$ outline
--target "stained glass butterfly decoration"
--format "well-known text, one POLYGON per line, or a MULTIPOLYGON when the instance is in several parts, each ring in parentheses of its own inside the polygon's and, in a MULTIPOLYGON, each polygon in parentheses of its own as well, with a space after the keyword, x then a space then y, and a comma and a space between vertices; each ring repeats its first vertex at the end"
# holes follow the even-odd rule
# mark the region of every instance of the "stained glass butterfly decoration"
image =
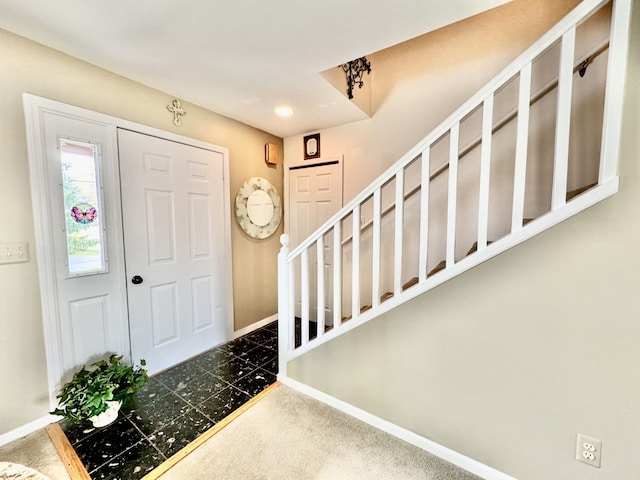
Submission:
POLYGON ((97 217, 97 212, 96 208, 86 203, 82 203, 73 206, 70 211, 70 215, 77 223, 86 224, 92 223, 97 217))

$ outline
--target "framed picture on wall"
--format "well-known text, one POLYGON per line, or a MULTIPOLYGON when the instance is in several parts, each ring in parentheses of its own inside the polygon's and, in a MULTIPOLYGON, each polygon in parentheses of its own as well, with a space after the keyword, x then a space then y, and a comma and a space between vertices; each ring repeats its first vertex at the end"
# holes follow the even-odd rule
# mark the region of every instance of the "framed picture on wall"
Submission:
POLYGON ((304 160, 319 158, 320 156, 320 135, 319 133, 310 135, 304 137, 304 160))

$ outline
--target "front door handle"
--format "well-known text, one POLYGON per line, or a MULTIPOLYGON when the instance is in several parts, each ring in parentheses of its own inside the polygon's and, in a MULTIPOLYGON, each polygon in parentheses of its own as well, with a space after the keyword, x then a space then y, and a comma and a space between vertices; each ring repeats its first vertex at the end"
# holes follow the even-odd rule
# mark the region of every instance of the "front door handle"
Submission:
POLYGON ((131 278, 131 282, 135 285, 137 285, 143 283, 143 279, 141 276, 137 275, 136 275, 131 278))

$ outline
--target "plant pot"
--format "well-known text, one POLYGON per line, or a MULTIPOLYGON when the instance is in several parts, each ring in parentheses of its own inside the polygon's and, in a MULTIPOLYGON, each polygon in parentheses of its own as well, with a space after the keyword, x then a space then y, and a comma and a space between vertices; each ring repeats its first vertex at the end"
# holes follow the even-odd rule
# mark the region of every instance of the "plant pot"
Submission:
POLYGON ((117 419, 119 410, 122 404, 122 401, 106 401, 108 407, 106 411, 94 416, 89 418, 93 426, 97 428, 102 427, 108 425, 117 419))

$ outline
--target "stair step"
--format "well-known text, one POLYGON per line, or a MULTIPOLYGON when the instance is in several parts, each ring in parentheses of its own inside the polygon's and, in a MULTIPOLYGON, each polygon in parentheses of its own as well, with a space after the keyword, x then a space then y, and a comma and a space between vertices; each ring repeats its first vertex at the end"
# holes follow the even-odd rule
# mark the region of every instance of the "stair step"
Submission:
MULTIPOLYGON (((436 267, 434 268, 429 272, 428 271, 427 277, 431 276, 435 274, 444 269, 445 269, 446 265, 446 260, 442 260, 442 261, 438 263, 436 267)), ((478 243, 477 241, 472 244, 466 255, 467 256, 472 254, 473 253, 477 252, 478 243)), ((487 241, 487 245, 489 245, 494 242, 490 241, 487 241)))
MULTIPOLYGON (((577 189, 567 192, 566 197, 566 202, 572 199, 597 185, 597 183, 592 183, 577 189)), ((523 218, 523 226, 534 220, 534 218, 523 218)), ((471 249, 467 255, 474 252, 471 251, 471 249)), ((477 242, 473 244, 477 247, 477 242)), ((477 250, 472 250, 475 251, 477 250)))
POLYGON ((446 261, 444 260, 442 260, 438 265, 427 274, 428 277, 433 275, 446 268, 446 261))
POLYGON ((566 197, 566 201, 568 201, 582 193, 588 190, 597 185, 597 183, 593 183, 588 185, 587 185, 577 189, 567 192, 566 197))
MULTIPOLYGON (((372 306, 368 305, 361 307, 360 312, 361 313, 362 313, 372 308, 372 306)), ((352 315, 348 315, 350 316, 342 317, 342 322, 344 322, 348 321, 352 319, 352 315)))
POLYGON ((404 284, 403 283, 402 289, 403 291, 417 284, 419 280, 418 279, 417 277, 414 277, 408 281, 404 284))
MULTIPOLYGON (((419 281, 417 277, 413 277, 413 278, 406 282, 402 287, 402 291, 404 291, 413 286, 417 284, 419 281)), ((380 297, 380 301, 381 303, 393 297, 395 293, 391 292, 386 292, 380 297)))
MULTIPOLYGON (((473 244, 469 250, 466 255, 470 255, 473 253, 477 252, 478 243, 477 241, 473 243, 473 244)), ((487 246, 491 244, 493 242, 491 241, 487 241, 487 246)))
MULTIPOLYGON (((597 185, 597 183, 592 183, 577 189, 567 192, 566 197, 566 201, 568 201, 572 199, 597 185)), ((534 220, 534 218, 524 218, 523 221, 523 226, 534 220)))
MULTIPOLYGON (((572 198, 588 190, 598 184, 594 183, 567 193, 567 201, 572 198)), ((428 272, 427 277, 429 277, 445 269, 446 265, 446 260, 441 260, 432 270, 428 272)), ((403 291, 404 291, 420 282, 417 277, 414 277, 401 286, 403 291)), ((393 292, 385 292, 380 298, 381 303, 395 296, 393 292)), ((466 254, 468 256, 478 251, 478 243, 476 240, 466 254)), ((523 218, 523 226, 534 220, 534 218, 523 218)), ((361 307, 360 314, 373 307, 370 306, 361 307)), ((353 317, 350 316, 342 318, 342 322, 347 321, 353 317)), ((491 241, 487 241, 487 246, 493 242, 491 241)))
POLYGON ((392 292, 387 292, 380 297, 380 302, 383 302, 393 297, 394 295, 394 293, 392 292))
MULTIPOLYGON (((594 183, 569 192, 567 194, 567 201, 597 185, 597 183, 594 183)), ((441 260, 432 270, 428 272, 427 277, 429 277, 445 269, 446 267, 446 260, 441 260)), ((404 291, 420 282, 417 277, 414 277, 401 286, 403 291, 404 291)), ((394 292, 385 292, 380 298, 381 303, 389 299, 394 297, 394 292)), ((478 251, 478 243, 476 240, 466 254, 468 256, 478 251)), ((523 218, 523 226, 534 220, 534 218, 523 218)), ((373 308, 368 305, 361 308, 360 313, 373 308)), ((350 320, 351 316, 341 318, 343 322, 350 320)), ((487 246, 493 242, 491 241, 487 241, 487 246)))

